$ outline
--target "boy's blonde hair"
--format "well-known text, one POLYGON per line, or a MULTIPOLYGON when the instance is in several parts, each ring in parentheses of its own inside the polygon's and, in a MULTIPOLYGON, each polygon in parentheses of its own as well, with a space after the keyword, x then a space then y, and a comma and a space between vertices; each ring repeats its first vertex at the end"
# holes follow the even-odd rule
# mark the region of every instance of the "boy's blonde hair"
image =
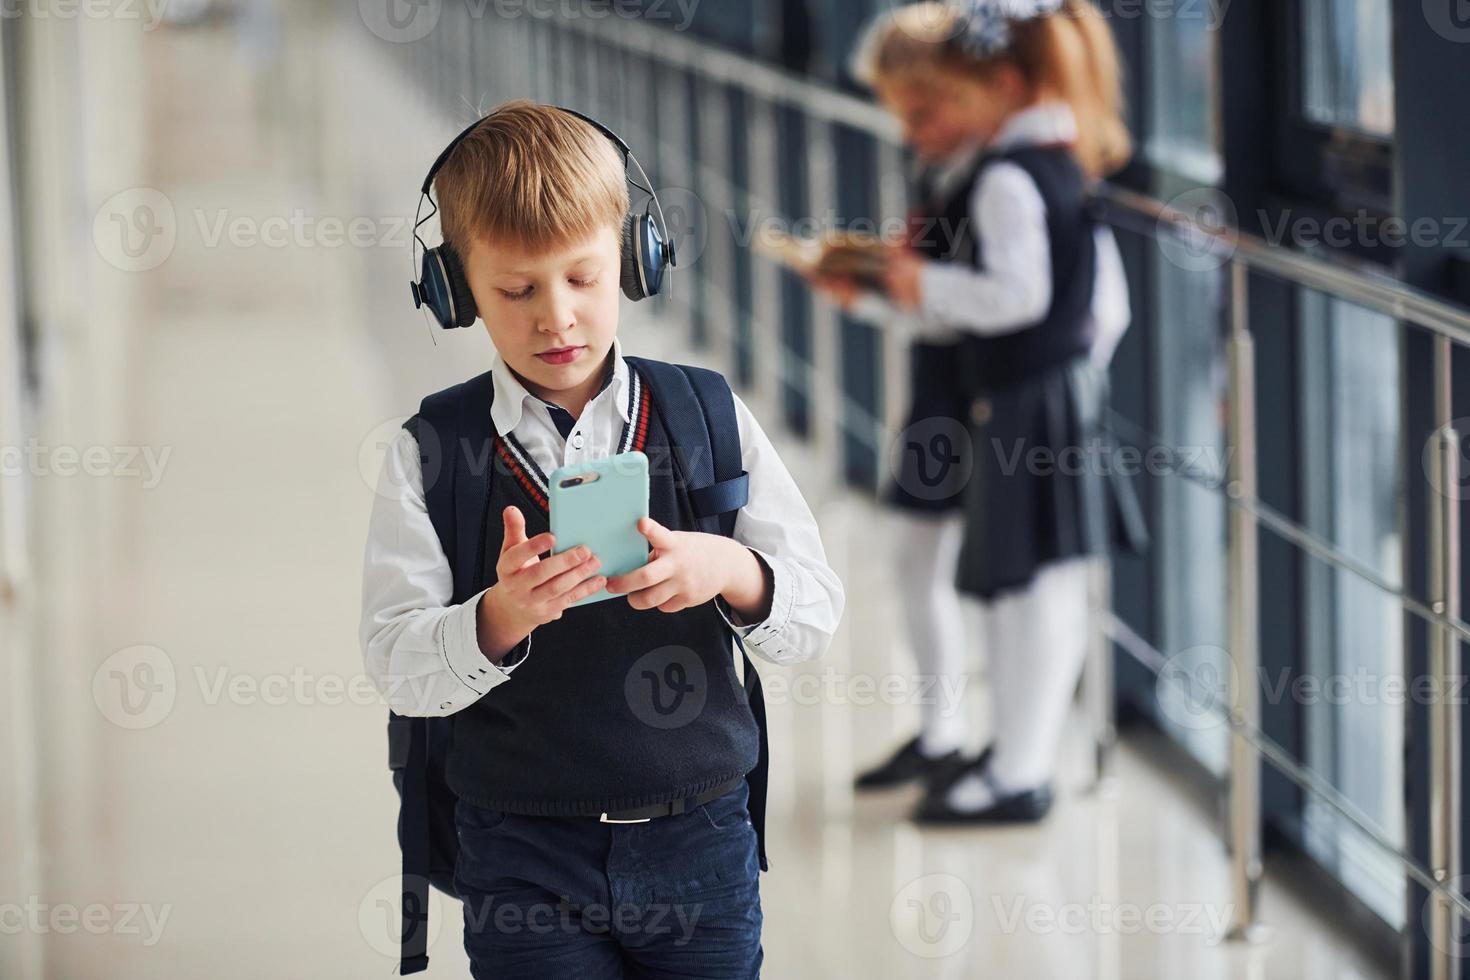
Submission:
POLYGON ((493 109, 449 155, 433 180, 442 236, 462 257, 476 238, 515 243, 532 252, 552 251, 582 239, 611 224, 622 240, 622 225, 630 207, 624 159, 611 139, 587 122, 558 108, 518 99, 493 109))
POLYGON ((854 76, 874 90, 897 84, 933 85, 948 76, 987 82, 1001 65, 1015 68, 1032 91, 1051 90, 1072 107, 1078 126, 1077 156, 1086 174, 1095 178, 1111 174, 1126 164, 1132 154, 1132 141, 1123 117, 1121 63, 1111 30, 1091 0, 1066 0, 1055 14, 1010 22, 1010 42, 996 54, 981 58, 958 43, 970 14, 955 4, 930 0, 893 9, 872 23, 853 57, 854 76))

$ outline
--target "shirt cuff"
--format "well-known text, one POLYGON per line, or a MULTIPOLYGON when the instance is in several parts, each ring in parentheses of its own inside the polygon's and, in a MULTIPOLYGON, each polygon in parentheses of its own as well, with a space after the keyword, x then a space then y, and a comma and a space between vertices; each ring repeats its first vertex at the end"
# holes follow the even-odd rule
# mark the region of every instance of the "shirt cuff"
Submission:
POLYGON ((754 548, 748 548, 772 572, 773 594, 770 611, 766 618, 758 623, 749 624, 737 623, 735 611, 721 598, 717 598, 716 606, 731 629, 749 645, 766 654, 773 655, 780 646, 779 640, 789 624, 795 597, 795 582, 784 562, 754 548))
POLYGON ((524 662, 530 652, 531 636, 527 636, 508 652, 499 665, 492 663, 480 649, 477 634, 477 609, 485 590, 451 610, 442 621, 440 649, 446 666, 464 685, 480 695, 509 678, 515 667, 524 662))
POLYGON ((945 319, 947 311, 945 301, 956 280, 956 274, 962 276, 968 273, 967 269, 946 268, 943 264, 936 262, 928 262, 920 269, 920 297, 919 310, 925 319, 947 325, 945 319))

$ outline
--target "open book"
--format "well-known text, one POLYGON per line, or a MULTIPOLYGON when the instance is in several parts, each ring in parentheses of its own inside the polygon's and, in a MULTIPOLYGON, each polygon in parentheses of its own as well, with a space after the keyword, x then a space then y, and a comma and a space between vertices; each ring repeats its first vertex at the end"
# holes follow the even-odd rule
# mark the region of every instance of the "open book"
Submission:
POLYGON ((753 237, 752 246, 756 252, 781 263, 802 274, 851 280, 863 287, 880 292, 884 292, 883 273, 888 246, 876 234, 833 231, 816 238, 799 238, 784 231, 769 229, 753 237))

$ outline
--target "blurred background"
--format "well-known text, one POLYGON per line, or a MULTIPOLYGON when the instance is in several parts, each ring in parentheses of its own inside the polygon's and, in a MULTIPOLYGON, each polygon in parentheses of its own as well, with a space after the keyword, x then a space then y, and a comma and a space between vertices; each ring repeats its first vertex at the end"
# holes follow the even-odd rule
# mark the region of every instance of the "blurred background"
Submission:
MULTIPOLYGON (((587 110, 625 136, 651 175, 681 245, 672 296, 623 311, 628 350, 722 369, 759 416, 807 495, 848 596, 846 621, 825 659, 785 670, 764 665, 772 728, 771 873, 762 876, 767 976, 1098 978, 1455 977, 1465 951, 1462 780, 1460 433, 1466 426, 1470 224, 1462 93, 1470 90, 1470 21, 1455 0, 1111 0, 1103 6, 1124 53, 1137 160, 1102 193, 1127 262, 1135 320, 1114 361, 1112 431, 1146 460, 1136 475, 1155 543, 1148 554, 1096 568, 1096 637, 1066 742, 1059 808, 1039 827, 924 831, 906 820, 912 793, 855 797, 851 779, 915 728, 921 690, 892 595, 897 528, 878 500, 906 408, 906 342, 842 314, 749 247, 752 228, 808 216, 832 225, 904 214, 909 164, 895 128, 847 74, 847 52, 882 0, 343 0, 17 0, 0 11, 0 627, 5 705, 0 743, 0 977, 364 977, 395 971, 399 856, 381 701, 364 674, 356 638, 363 539, 383 446, 423 395, 486 369, 492 350, 481 330, 433 333, 408 299, 412 215, 424 170, 455 131, 507 98, 528 97, 587 110)), ((435 895, 428 976, 467 976, 458 904, 435 895)), ((983 726, 986 651, 978 647, 963 697, 983 726)))

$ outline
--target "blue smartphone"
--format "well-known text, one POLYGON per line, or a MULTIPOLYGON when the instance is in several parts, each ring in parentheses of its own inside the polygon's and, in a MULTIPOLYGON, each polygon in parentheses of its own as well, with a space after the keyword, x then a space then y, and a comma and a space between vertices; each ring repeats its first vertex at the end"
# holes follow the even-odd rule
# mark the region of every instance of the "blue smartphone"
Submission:
MULTIPOLYGON (((648 458, 641 452, 634 451, 557 469, 549 478, 550 529, 555 538, 555 554, 585 544, 601 562, 597 574, 610 578, 630 572, 648 563, 648 539, 637 529, 639 519, 648 515, 649 483, 648 458)), ((572 604, 578 606, 616 597, 604 588, 572 604)))

